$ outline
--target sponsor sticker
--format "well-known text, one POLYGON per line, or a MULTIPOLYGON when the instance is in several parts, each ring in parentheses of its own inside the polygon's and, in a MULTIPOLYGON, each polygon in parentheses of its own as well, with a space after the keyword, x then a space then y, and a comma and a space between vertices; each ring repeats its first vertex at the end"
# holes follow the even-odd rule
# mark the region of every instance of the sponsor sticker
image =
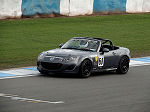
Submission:
POLYGON ((104 56, 100 56, 102 57, 98 57, 98 67, 105 65, 104 64, 104 56))
POLYGON ((96 63, 98 60, 98 56, 96 56, 95 59, 96 63))

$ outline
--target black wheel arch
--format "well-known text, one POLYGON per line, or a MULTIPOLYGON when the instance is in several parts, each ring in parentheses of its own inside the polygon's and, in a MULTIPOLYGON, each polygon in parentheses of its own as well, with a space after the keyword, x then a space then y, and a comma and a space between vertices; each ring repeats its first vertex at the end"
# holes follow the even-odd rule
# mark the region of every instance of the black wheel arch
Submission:
POLYGON ((122 55, 120 59, 124 57, 126 57, 129 61, 130 63, 130 59, 129 56, 125 55, 123 55, 123 57, 122 55))
POLYGON ((118 62, 118 66, 119 64, 121 59, 125 57, 129 60, 130 63, 130 57, 126 55, 122 55, 122 57, 121 55, 118 62))
MULTIPOLYGON (((91 74, 93 70, 93 65, 92 61, 88 58, 85 58, 85 60, 84 58, 80 64, 79 68, 79 72, 78 72, 80 77, 85 78, 89 77, 91 74), (84 71, 83 67, 86 65, 84 64, 88 62, 90 62, 90 69, 88 70, 90 70, 88 74, 85 74, 84 71)), ((89 65, 89 64, 88 63, 88 65, 89 65)))
POLYGON ((91 63, 93 69, 93 60, 89 58, 86 58, 82 59, 82 60, 80 64, 80 67, 85 60, 89 60, 91 63))

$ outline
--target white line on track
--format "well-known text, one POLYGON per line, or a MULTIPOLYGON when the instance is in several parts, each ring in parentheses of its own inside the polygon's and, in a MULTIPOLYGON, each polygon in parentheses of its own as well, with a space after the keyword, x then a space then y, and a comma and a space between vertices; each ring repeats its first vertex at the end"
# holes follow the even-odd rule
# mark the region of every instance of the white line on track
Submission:
POLYGON ((35 103, 43 103, 56 104, 61 104, 65 102, 61 101, 47 101, 35 99, 26 98, 20 97, 17 95, 10 94, 0 93, 0 97, 9 98, 12 100, 22 101, 26 102, 35 103))

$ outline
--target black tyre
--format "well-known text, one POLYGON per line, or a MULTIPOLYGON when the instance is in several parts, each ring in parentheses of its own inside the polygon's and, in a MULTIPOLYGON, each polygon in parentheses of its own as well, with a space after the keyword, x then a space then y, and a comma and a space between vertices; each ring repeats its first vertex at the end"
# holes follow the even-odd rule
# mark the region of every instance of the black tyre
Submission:
POLYGON ((90 76, 91 74, 92 68, 92 64, 90 60, 87 59, 83 61, 80 67, 80 69, 79 73, 82 78, 86 78, 90 76))
POLYGON ((123 56, 120 60, 117 70, 117 73, 122 74, 126 74, 128 72, 129 68, 129 58, 127 56, 123 56))

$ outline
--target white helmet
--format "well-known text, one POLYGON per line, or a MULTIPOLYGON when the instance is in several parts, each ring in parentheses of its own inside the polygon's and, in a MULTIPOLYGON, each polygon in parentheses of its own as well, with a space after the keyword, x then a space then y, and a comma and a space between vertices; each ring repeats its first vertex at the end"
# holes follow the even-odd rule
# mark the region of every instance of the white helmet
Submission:
POLYGON ((81 40, 80 45, 81 48, 86 48, 88 45, 88 41, 85 40, 81 40))

